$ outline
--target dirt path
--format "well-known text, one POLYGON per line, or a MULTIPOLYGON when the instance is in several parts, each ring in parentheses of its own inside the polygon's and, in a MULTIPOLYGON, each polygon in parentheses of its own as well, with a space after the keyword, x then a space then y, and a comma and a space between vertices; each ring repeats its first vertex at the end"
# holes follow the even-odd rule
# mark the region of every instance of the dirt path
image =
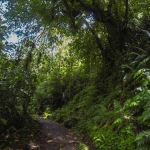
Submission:
POLYGON ((38 119, 38 120, 40 124, 40 128, 41 130, 38 139, 34 142, 30 141, 30 145, 29 143, 30 149, 43 150, 79 150, 78 145, 79 145, 79 141, 65 128, 59 124, 49 120, 41 119, 42 118, 38 119))

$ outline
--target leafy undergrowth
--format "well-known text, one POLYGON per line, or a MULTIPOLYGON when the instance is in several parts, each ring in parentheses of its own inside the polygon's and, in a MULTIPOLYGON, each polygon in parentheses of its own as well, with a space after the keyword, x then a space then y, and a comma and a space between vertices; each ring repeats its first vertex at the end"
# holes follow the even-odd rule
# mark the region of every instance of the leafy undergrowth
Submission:
POLYGON ((63 123, 66 127, 71 128, 79 133, 83 135, 83 139, 87 139, 84 141, 91 139, 94 146, 98 149, 106 150, 113 149, 123 150, 127 149, 130 150, 134 150, 135 148, 135 135, 133 131, 133 123, 127 118, 125 118, 125 113, 123 109, 118 102, 114 100, 114 105, 111 110, 106 107, 103 103, 99 103, 98 97, 95 97, 97 91, 95 87, 93 86, 89 86, 82 91, 77 95, 75 96, 73 100, 64 107, 56 111, 51 117, 51 118, 60 123, 63 123))
POLYGON ((94 143, 95 147, 102 150, 109 150, 113 149, 122 150, 136 150, 134 149, 146 150, 150 149, 150 134, 149 130, 150 124, 150 101, 150 92, 149 88, 150 84, 150 78, 149 69, 142 69, 134 72, 124 81, 125 86, 123 90, 120 90, 120 86, 118 85, 111 90, 110 91, 107 96, 99 96, 98 89, 94 86, 88 86, 84 88, 84 89, 74 96, 73 100, 63 107, 55 111, 50 117, 59 123, 63 123, 66 127, 71 128, 83 135, 87 136, 92 139, 92 143, 94 143), (134 84, 134 89, 133 86, 133 82, 134 84))
POLYGON ((20 128, 12 126, 8 128, 8 129, 3 132, 4 133, 0 135, 0 149, 28 149, 28 143, 29 145, 30 141, 34 141, 37 135, 38 135, 39 129, 39 125, 37 121, 35 120, 31 120, 30 118, 30 121, 26 123, 25 123, 23 128, 20 128))

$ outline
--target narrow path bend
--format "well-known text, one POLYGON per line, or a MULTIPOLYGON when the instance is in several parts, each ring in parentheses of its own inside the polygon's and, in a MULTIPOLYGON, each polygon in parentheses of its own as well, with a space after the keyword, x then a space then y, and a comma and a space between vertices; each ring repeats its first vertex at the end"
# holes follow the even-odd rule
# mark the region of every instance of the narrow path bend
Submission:
POLYGON ((30 149, 43 150, 78 150, 79 141, 64 127, 61 125, 52 121, 39 118, 38 120, 40 124, 40 131, 38 139, 34 142, 31 141, 29 145, 30 147, 30 149))

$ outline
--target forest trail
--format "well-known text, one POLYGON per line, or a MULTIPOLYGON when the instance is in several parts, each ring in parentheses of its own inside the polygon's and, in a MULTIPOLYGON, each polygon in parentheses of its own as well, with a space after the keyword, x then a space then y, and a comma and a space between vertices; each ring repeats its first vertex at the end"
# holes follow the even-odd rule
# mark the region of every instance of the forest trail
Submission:
POLYGON ((35 142, 30 141, 29 145, 30 147, 30 149, 41 150, 78 150, 79 141, 69 132, 66 128, 59 124, 50 120, 48 120, 40 118, 38 121, 40 125, 40 132, 38 138, 35 142))

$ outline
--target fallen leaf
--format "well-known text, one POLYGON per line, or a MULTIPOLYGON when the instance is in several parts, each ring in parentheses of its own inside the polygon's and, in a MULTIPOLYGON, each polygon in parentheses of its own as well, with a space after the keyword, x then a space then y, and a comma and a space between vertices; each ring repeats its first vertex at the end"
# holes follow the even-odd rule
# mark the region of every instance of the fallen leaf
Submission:
POLYGON ((31 148, 32 149, 39 148, 39 145, 31 141, 30 141, 29 145, 31 148))
POLYGON ((54 141, 53 140, 49 140, 46 142, 50 143, 54 141))

